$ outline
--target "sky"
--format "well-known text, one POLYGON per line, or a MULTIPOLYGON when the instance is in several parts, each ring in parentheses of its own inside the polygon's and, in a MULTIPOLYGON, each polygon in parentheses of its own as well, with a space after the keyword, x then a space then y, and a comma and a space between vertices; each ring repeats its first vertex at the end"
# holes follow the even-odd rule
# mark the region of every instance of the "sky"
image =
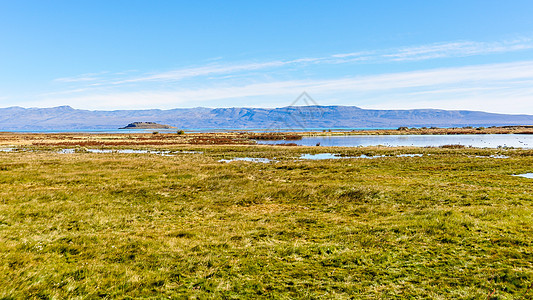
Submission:
POLYGON ((323 1, 231 1, 96 0, 58 1, 0 0, 0 107, 51 107, 68 105, 74 108, 91 110, 158 109, 201 107, 282 107, 292 104, 302 92, 307 92, 318 105, 347 105, 370 109, 410 109, 425 108, 481 111, 533 115, 533 0, 497 0, 323 1))

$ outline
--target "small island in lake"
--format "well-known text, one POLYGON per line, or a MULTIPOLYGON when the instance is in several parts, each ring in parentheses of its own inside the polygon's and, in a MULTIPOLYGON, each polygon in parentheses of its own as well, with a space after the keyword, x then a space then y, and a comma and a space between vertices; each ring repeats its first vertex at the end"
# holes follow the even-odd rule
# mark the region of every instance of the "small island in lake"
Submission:
POLYGON ((133 122, 124 127, 118 129, 168 129, 177 128, 169 125, 160 124, 153 122, 133 122))

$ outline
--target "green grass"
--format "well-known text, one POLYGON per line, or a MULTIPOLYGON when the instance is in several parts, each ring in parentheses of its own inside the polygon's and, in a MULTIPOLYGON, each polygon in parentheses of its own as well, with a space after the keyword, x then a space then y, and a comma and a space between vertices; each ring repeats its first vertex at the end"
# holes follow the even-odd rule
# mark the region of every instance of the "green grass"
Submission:
POLYGON ((0 153, 0 298, 7 299, 187 298, 360 299, 427 299, 485 299, 490 295, 495 299, 531 299, 533 295, 533 252, 533 180, 510 175, 533 171, 533 150, 343 148, 243 146, 197 147, 178 149, 199 150, 204 154, 180 154, 172 157, 144 154, 57 154, 45 149, 34 152, 0 153), (347 155, 373 154, 426 153, 423 157, 396 157, 310 161, 294 160, 302 153, 315 153, 321 151, 347 155), (218 159, 245 156, 276 158, 280 162, 268 164, 247 162, 219 163, 218 159), (508 155, 507 159, 475 158, 497 153, 508 155))

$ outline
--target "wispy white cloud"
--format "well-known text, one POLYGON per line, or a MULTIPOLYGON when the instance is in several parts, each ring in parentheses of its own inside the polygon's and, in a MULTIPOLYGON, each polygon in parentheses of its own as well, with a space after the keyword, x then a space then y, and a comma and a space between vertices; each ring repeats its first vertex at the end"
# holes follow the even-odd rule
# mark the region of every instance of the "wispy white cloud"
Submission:
POLYGON ((76 76, 57 78, 53 80, 56 82, 67 83, 82 82, 95 81, 101 79, 103 75, 107 74, 110 72, 103 71, 101 72, 95 73, 91 73, 81 74, 76 76))
POLYGON ((128 73, 122 74, 118 73, 106 74, 107 72, 87 74, 77 76, 54 79, 56 82, 85 84, 93 87, 129 85, 133 84, 165 82, 177 82, 187 79, 210 76, 210 79, 216 79, 217 76, 230 77, 236 74, 246 74, 246 72, 274 69, 282 69, 289 66, 302 67, 306 65, 313 65, 350 64, 362 62, 369 63, 381 63, 417 61, 441 58, 460 57, 501 53, 533 49, 533 39, 524 38, 510 41, 488 42, 459 41, 389 49, 348 53, 341 53, 320 57, 307 57, 285 60, 276 60, 264 62, 256 62, 225 64, 211 64, 203 66, 193 67, 161 72, 147 73, 134 76, 128 73))
POLYGON ((218 74, 226 74, 245 71, 256 70, 274 67, 279 67, 292 62, 274 61, 270 62, 260 63, 254 63, 231 65, 227 66, 215 65, 205 66, 193 68, 187 68, 171 71, 158 73, 140 77, 121 80, 110 82, 115 85, 119 84, 139 82, 150 81, 178 81, 187 78, 218 74))
POLYGON ((384 58, 388 58, 394 61, 426 60, 430 59, 450 57, 461 57, 486 54, 501 53, 523 50, 533 49, 533 41, 530 39, 520 39, 518 40, 486 43, 488 42, 479 42, 467 41, 444 43, 402 48, 398 49, 392 53, 384 54, 381 56, 384 58))
POLYGON ((236 85, 221 84, 204 88, 183 88, 175 90, 152 90, 148 89, 140 91, 94 93, 75 96, 64 95, 60 97, 51 97, 44 100, 52 105, 60 105, 68 102, 73 106, 91 109, 122 109, 191 107, 200 106, 235 106, 235 103, 243 103, 247 106, 273 107, 287 105, 302 91, 308 91, 322 105, 354 105, 372 108, 426 108, 471 109, 513 113, 533 113, 533 60, 512 63, 507 63, 437 69, 335 79, 291 80, 264 82, 236 85))
POLYGON ((35 101, 27 105, 34 106, 71 104, 71 106, 89 109, 117 109, 162 108, 205 106, 261 106, 266 107, 283 106, 304 90, 312 94, 323 105, 354 105, 377 108, 420 108, 424 107, 473 109, 478 104, 479 109, 506 112, 527 112, 533 114, 533 61, 468 66, 362 76, 346 76, 353 73, 352 67, 361 64, 381 64, 392 63, 399 65, 411 62, 441 58, 449 58, 512 52, 533 49, 533 39, 523 38, 509 41, 487 42, 461 41, 347 53, 338 53, 321 57, 304 57, 292 59, 235 63, 210 62, 209 64, 161 72, 144 73, 139 71, 109 72, 94 73, 56 79, 54 85, 60 89, 37 96, 35 101), (334 71, 325 76, 323 70, 350 70, 341 77, 334 71))
POLYGON ((376 54, 376 51, 361 51, 363 52, 344 53, 331 55, 332 58, 344 58, 363 57, 368 57, 376 54))
POLYGON ((65 77, 67 78, 58 78, 54 81, 67 83, 74 82, 81 82, 94 81, 99 79, 96 77, 75 77, 69 78, 65 77))

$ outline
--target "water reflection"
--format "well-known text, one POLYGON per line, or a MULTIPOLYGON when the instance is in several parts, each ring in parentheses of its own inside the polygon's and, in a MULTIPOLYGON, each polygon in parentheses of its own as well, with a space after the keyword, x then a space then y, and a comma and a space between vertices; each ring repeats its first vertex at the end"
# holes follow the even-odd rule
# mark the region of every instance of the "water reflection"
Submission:
POLYGON ((385 157, 385 155, 368 156, 363 154, 359 156, 341 156, 340 154, 326 153, 321 153, 317 154, 302 154, 299 159, 310 160, 315 160, 336 159, 342 159, 359 158, 372 159, 376 158, 385 157))
POLYGON ((204 152, 196 151, 169 151, 161 150, 163 151, 153 150, 149 150, 127 149, 89 149, 83 148, 81 149, 62 149, 58 152, 62 154, 85 153, 96 153, 101 154, 108 153, 131 154, 154 154, 164 156, 173 156, 177 154, 200 154, 204 152))
POLYGON ((260 158, 242 157, 237 157, 239 158, 226 159, 222 159, 217 162, 231 163, 229 162, 239 161, 243 161, 260 163, 264 163, 277 162, 277 161, 266 158, 260 158))
POLYGON ((517 174, 512 176, 514 176, 528 178, 533 179, 533 173, 526 173, 524 174, 517 174))
POLYGON ((438 147, 446 145, 459 145, 483 148, 514 147, 515 148, 533 148, 533 135, 529 134, 481 134, 477 135, 368 135, 346 136, 328 136, 304 137, 300 140, 292 141, 285 141, 281 140, 271 141, 256 141, 260 144, 279 144, 294 143, 298 145, 309 146, 314 146, 318 144, 322 146, 341 146, 345 147, 370 146, 376 146, 380 145, 393 147, 400 146, 429 147, 438 147))

